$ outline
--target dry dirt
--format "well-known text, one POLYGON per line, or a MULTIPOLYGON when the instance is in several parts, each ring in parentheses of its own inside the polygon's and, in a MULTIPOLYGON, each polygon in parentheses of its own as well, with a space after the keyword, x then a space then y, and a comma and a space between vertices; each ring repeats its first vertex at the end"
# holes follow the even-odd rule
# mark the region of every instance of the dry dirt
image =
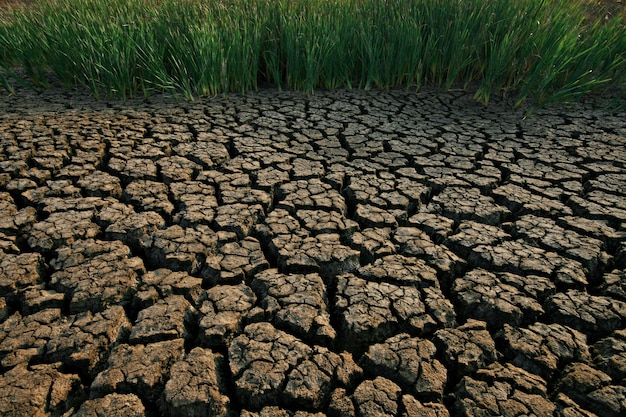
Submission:
POLYGON ((464 92, 336 91, 309 95, 271 90, 184 102, 158 97, 128 102, 96 101, 84 94, 51 89, 41 93, 19 90, 12 96, 0 96, 0 416, 245 416, 332 417, 521 415, 618 417, 626 414, 626 113, 613 114, 589 103, 543 110, 530 120, 497 100, 485 109, 464 92))

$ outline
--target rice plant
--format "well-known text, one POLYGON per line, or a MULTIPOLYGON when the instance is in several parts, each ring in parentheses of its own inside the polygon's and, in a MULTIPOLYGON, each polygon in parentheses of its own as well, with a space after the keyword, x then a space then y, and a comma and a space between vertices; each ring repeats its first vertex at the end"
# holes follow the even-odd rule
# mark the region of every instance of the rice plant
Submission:
POLYGON ((309 92, 319 88, 418 88, 425 83, 447 89, 476 87, 474 99, 487 105, 492 95, 507 94, 519 105, 529 102, 537 106, 557 101, 574 100, 595 91, 626 90, 626 25, 621 17, 602 24, 591 24, 583 19, 580 0, 219 0, 42 0, 31 7, 0 14, 0 88, 10 91, 14 82, 27 81, 15 75, 17 67, 33 85, 46 88, 52 76, 70 88, 77 85, 88 88, 97 98, 103 95, 125 98, 137 94, 167 92, 191 99, 197 96, 255 90, 260 82, 309 92))

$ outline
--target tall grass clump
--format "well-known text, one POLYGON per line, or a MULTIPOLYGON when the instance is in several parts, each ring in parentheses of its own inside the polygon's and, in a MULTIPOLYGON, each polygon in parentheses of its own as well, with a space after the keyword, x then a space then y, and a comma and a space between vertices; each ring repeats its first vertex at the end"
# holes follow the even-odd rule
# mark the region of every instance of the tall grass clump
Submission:
POLYGON ((356 23, 355 16, 351 13, 354 5, 350 2, 326 2, 315 0, 275 2, 276 11, 278 15, 277 26, 270 29, 276 32, 279 43, 279 57, 278 68, 273 69, 275 74, 281 73, 278 83, 284 82, 288 88, 311 91, 316 87, 331 88, 351 85, 351 65, 354 61, 352 54, 353 39, 350 32, 356 23))
POLYGON ((97 97, 103 95, 121 97, 164 91, 188 98, 256 89, 260 81, 282 88, 311 91, 317 88, 418 88, 425 84, 447 88, 475 88, 475 100, 487 104, 493 95, 509 95, 518 106, 528 101, 537 106, 556 101, 574 100, 594 91, 626 90, 626 24, 621 17, 608 22, 590 22, 584 18, 580 0, 218 0, 41 0, 31 7, 0 13, 0 88, 11 91, 12 83, 22 80, 14 74, 17 67, 33 85, 46 87, 52 77, 69 87, 79 85, 87 88, 97 97))
POLYGON ((261 12, 258 2, 241 0, 229 2, 190 2, 182 7, 179 2, 170 2, 162 8, 162 18, 154 25, 154 33, 159 34, 159 56, 162 60, 163 69, 169 76, 171 86, 177 91, 182 91, 187 98, 199 95, 213 95, 230 91, 247 91, 256 89, 262 39, 262 25, 267 16, 261 12))
POLYGON ((402 0, 392 0, 389 4, 389 9, 384 2, 370 2, 362 6, 358 15, 359 21, 357 27, 358 36, 353 47, 357 52, 358 86, 366 88, 384 88, 414 85, 420 86, 423 80, 424 54, 427 44, 424 33, 425 25, 424 16, 421 12, 420 4, 407 2, 402 0))
POLYGON ((147 93, 153 89, 162 87, 165 81, 155 65, 161 61, 154 50, 157 39, 150 29, 157 16, 146 1, 145 8, 126 0, 88 1, 52 0, 39 3, 35 8, 16 12, 16 17, 10 21, 6 31, 12 34, 8 49, 35 85, 47 86, 50 72, 67 87, 81 85, 90 89, 97 98, 102 94, 124 98, 139 91, 147 93))
MULTIPOLYGON (((10 65, 17 64, 11 60, 5 47, 0 50, 0 93, 4 90, 10 93, 14 92, 13 88, 10 82, 10 65)), ((1 15, 0 18, 0 45, 8 45, 7 33, 3 29, 1 15)))
MULTIPOLYGON (((549 1, 536 2, 540 6, 533 11, 534 22, 528 22, 533 31, 519 29, 528 41, 523 42, 518 53, 522 56, 529 56, 531 61, 520 78, 517 89, 517 106, 530 97, 539 105, 557 101, 573 100, 593 91, 612 84, 618 87, 624 87, 626 80, 626 22, 615 21, 604 24, 596 23, 590 26, 583 25, 584 18, 580 10, 571 6, 572 1, 562 0, 553 0, 549 1), (553 10, 548 7, 549 2, 554 5, 553 10)), ((517 61, 514 65, 521 66, 521 62, 517 61)))

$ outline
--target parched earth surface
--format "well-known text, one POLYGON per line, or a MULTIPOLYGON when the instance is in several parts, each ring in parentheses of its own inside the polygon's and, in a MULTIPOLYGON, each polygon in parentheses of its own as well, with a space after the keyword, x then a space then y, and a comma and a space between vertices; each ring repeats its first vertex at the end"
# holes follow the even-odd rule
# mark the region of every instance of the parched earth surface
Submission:
POLYGON ((312 95, 270 90, 185 103, 158 97, 124 103, 92 100, 84 94, 51 90, 40 94, 24 91, 0 99, 0 415, 5 416, 438 416, 626 416, 626 114, 613 114, 590 103, 545 110, 530 118, 500 102, 481 108, 464 92, 318 92, 312 95))

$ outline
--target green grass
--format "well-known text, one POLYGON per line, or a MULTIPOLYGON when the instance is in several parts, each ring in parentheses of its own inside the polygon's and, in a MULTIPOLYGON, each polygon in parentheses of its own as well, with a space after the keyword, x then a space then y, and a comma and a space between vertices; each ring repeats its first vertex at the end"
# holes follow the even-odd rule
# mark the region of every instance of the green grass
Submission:
POLYGON ((584 20, 579 0, 241 0, 42 0, 31 8, 0 13, 0 88, 11 92, 15 82, 26 82, 45 88, 53 77, 68 87, 85 86, 96 96, 128 97, 166 91, 190 99, 198 96, 255 90, 260 82, 284 88, 308 91, 338 88, 419 88, 424 84, 447 88, 475 88, 475 100, 487 104, 492 96, 504 94, 515 99, 516 104, 544 105, 556 101, 572 101, 592 92, 621 91, 621 100, 626 102, 626 22, 618 19, 595 25, 584 20), (20 79, 14 70, 19 69, 26 76, 20 79))

